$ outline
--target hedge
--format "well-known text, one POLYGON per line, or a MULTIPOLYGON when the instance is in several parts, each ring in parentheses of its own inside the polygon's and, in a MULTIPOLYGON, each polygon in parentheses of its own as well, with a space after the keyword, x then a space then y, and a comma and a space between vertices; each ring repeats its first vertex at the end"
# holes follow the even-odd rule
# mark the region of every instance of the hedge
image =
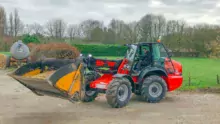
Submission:
POLYGON ((112 45, 96 44, 71 44, 76 47, 77 47, 79 51, 83 54, 91 54, 95 56, 124 56, 126 52, 127 48, 125 46, 119 45, 112 45))

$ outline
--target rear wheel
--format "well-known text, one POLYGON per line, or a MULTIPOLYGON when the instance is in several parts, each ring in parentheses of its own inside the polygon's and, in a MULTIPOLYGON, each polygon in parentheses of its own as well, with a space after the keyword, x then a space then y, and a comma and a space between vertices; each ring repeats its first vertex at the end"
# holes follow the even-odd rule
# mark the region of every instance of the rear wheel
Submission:
POLYGON ((94 100, 95 100, 95 99, 98 95, 98 91, 90 89, 89 87, 90 83, 100 77, 100 75, 98 73, 94 72, 89 72, 89 73, 85 75, 85 86, 86 84, 85 89, 86 90, 84 95, 82 99, 83 102, 90 102, 94 100))
POLYGON ((148 77, 144 80, 141 90, 141 97, 142 97, 144 101, 152 103, 156 103, 161 101, 165 96, 167 91, 167 87, 166 83, 161 77, 154 75, 148 77))
POLYGON ((114 108, 121 108, 127 105, 131 97, 132 92, 131 88, 132 90, 131 83, 125 78, 117 78, 113 79, 111 83, 109 85, 106 92, 106 98, 109 105, 114 108))

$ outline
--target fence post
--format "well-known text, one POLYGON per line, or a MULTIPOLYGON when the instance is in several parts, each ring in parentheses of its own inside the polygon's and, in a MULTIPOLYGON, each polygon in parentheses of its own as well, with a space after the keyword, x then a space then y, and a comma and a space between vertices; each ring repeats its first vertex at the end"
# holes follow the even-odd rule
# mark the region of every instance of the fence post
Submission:
POLYGON ((219 75, 217 73, 217 84, 219 84, 219 75))
POLYGON ((189 78, 188 83, 189 87, 191 84, 191 76, 189 71, 188 79, 189 78))

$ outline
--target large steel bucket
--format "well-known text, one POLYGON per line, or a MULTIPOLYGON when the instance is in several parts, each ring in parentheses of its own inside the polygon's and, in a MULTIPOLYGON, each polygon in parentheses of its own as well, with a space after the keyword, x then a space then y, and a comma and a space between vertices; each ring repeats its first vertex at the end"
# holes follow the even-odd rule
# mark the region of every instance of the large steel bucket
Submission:
POLYGON ((34 62, 35 63, 30 63, 19 68, 13 72, 9 74, 8 75, 29 89, 33 92, 38 95, 46 95, 51 96, 68 99, 77 99, 81 93, 81 84, 83 81, 83 66, 79 60, 70 60, 66 59, 66 60, 49 59, 49 60, 34 62), (47 68, 51 69, 52 67, 54 70, 48 74, 43 78, 36 77, 36 75, 42 74, 47 68))

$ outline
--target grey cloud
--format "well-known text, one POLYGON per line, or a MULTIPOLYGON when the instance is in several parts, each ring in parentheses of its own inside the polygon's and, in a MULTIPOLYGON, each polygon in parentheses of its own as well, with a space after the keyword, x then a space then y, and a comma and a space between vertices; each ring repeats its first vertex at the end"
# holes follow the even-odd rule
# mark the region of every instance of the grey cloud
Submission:
POLYGON ((143 16, 148 13, 163 14, 166 18, 171 19, 182 19, 189 20, 189 22, 197 21, 198 17, 199 18, 203 18, 200 21, 209 22, 209 18, 218 18, 219 16, 218 14, 219 10, 216 6, 217 2, 220 2, 220 0, 160 0, 0 0, 0 5, 3 5, 6 9, 6 11, 11 11, 15 8, 19 9, 20 16, 25 23, 30 23, 37 22, 44 23, 50 19, 55 18, 61 18, 70 23, 78 23, 83 20, 91 18, 92 19, 102 20, 105 22, 107 22, 113 18, 121 19, 127 22, 132 21, 139 20, 143 16), (207 19, 202 17, 206 14, 210 17, 207 19), (152 2, 155 3, 152 7, 152 2), (161 4, 157 3, 161 2, 161 4))
POLYGON ((160 0, 161 2, 167 5, 174 5, 189 6, 193 6, 191 7, 195 6, 193 7, 198 6, 204 7, 207 6, 212 6, 216 4, 217 1, 218 3, 218 0, 160 0))
POLYGON ((70 0, 49 0, 52 5, 58 5, 67 6, 70 2, 70 0))
MULTIPOLYGON (((13 0, 1 0, 2 3, 13 3, 15 1, 13 0)), ((0 4, 1 6, 1 2, 0 4)))
POLYGON ((34 5, 39 6, 50 6, 48 7, 52 6, 63 7, 68 6, 68 4, 72 1, 70 0, 32 0, 34 5))

